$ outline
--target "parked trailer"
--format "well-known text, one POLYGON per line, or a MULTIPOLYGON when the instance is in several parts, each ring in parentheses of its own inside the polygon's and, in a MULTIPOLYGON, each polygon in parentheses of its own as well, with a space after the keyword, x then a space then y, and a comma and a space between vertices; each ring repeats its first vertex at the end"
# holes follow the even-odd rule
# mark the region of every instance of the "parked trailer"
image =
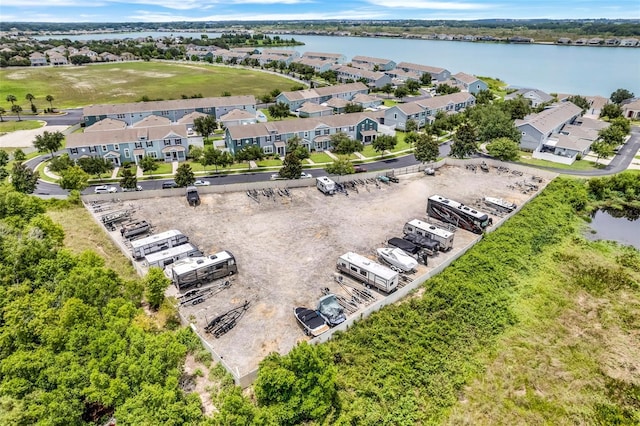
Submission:
POLYGON ((149 267, 157 267, 164 268, 168 265, 172 264, 178 260, 190 257, 202 257, 203 255, 200 250, 191 244, 188 243, 173 247, 166 250, 149 254, 145 256, 146 261, 149 267))
POLYGON ((213 255, 202 257, 194 257, 182 259, 165 271, 179 291, 193 286, 199 287, 205 283, 237 273, 237 267, 235 257, 228 251, 223 251, 213 255))
POLYGON ((145 220, 142 220, 134 222, 125 224, 121 227, 120 232, 123 238, 129 239, 148 232, 151 228, 151 224, 145 220))
POLYGON ((395 291, 398 287, 399 273, 356 253, 349 252, 339 257, 337 264, 337 269, 342 272, 361 282, 367 287, 373 286, 387 293, 395 291))
POLYGON ((149 254, 165 250, 188 242, 188 237, 184 235, 178 230, 170 230, 164 232, 140 239, 131 242, 132 254, 135 259, 142 259, 148 254, 149 254))
POLYGON ((336 186, 335 182, 326 176, 321 176, 316 179, 316 185, 317 189, 324 193, 326 195, 333 195, 336 190, 336 186))
POLYGON ((492 219, 485 213, 455 201, 443 197, 438 195, 434 195, 428 198, 427 211, 428 215, 437 219, 454 225, 458 227, 472 232, 478 234, 482 234, 486 228, 492 224, 492 219))
POLYGON ((415 219, 406 223, 403 230, 404 234, 415 234, 432 239, 439 243, 439 249, 442 251, 449 251, 453 246, 454 233, 437 227, 431 224, 415 219))

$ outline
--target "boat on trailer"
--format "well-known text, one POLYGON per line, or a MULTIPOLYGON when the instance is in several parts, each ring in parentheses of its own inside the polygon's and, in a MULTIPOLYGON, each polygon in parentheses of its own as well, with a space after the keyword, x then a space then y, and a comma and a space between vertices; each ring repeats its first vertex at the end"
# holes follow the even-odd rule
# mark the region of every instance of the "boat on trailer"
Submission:
POLYGON ((510 212, 517 208, 516 204, 508 201, 501 198, 491 197, 484 197, 483 200, 486 205, 502 210, 510 212))
POLYGON ((379 257, 391 265, 392 269, 402 272, 408 272, 414 270, 417 266, 418 262, 412 257, 401 249, 399 248, 388 247, 386 248, 379 248, 376 250, 379 257))
POLYGON ((323 317, 321 317, 317 311, 304 307, 294 307, 294 314, 299 323, 303 326, 304 334, 315 337, 329 330, 329 327, 323 317))

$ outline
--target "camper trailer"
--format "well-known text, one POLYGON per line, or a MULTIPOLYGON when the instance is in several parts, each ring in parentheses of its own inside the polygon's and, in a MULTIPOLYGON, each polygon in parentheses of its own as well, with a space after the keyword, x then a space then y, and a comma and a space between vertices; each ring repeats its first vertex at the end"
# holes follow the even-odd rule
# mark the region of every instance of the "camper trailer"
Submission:
POLYGON ((123 238, 130 239, 139 236, 148 232, 151 230, 151 224, 145 220, 141 220, 135 222, 124 224, 121 229, 120 232, 123 238))
POLYGON ((188 242, 188 237, 184 235, 178 230, 170 230, 164 232, 140 239, 131 242, 132 255, 136 259, 142 259, 148 254, 149 254, 165 250, 188 242))
POLYGON ((425 237, 427 237, 438 242, 441 251, 449 251, 453 246, 454 233, 437 227, 431 224, 415 219, 405 223, 403 231, 406 235, 411 234, 416 234, 425 237))
POLYGON ((398 272, 394 271, 389 268, 353 252, 349 252, 339 257, 337 264, 337 269, 369 287, 373 286, 387 293, 391 293, 397 289, 399 276, 398 272))
POLYGON ((316 179, 316 183, 317 189, 324 193, 326 195, 333 195, 336 190, 336 185, 334 181, 330 179, 326 176, 321 176, 316 179))
POLYGON ((203 255, 196 247, 191 244, 188 243, 173 247, 166 250, 149 254, 145 256, 148 267, 155 267, 164 268, 168 265, 172 264, 178 260, 190 257, 202 257, 203 255))
POLYGON ((204 257, 194 257, 182 259, 166 270, 166 274, 169 276, 176 287, 181 290, 194 286, 198 287, 213 280, 235 274, 238 270, 234 256, 228 251, 223 251, 218 253, 204 257))

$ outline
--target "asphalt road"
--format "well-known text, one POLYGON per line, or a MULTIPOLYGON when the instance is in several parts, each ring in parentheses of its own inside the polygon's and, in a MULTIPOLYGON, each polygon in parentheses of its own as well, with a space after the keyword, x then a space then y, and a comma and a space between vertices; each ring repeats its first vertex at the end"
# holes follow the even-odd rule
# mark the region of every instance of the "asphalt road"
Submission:
MULTIPOLYGON (((81 107, 76 109, 71 109, 61 110, 59 115, 21 115, 20 118, 22 121, 35 120, 45 121, 48 125, 55 126, 71 126, 82 122, 83 116, 81 107)), ((5 115, 5 120, 17 119, 17 116, 5 115)))

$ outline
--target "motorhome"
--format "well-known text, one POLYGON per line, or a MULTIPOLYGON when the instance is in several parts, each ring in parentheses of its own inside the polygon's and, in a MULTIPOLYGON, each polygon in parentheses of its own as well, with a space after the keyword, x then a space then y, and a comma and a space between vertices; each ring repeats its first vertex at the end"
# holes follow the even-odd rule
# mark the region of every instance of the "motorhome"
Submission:
POLYGON ((492 220, 487 214, 476 209, 465 205, 453 200, 438 195, 434 195, 428 198, 427 210, 427 214, 432 217, 441 221, 452 224, 459 228, 467 230, 477 234, 482 234, 487 227, 492 225, 492 220))
POLYGON ((182 259, 169 267, 165 270, 165 274, 170 277, 175 286, 180 290, 194 286, 199 287, 204 284, 212 281, 216 279, 225 277, 237 273, 237 265, 234 256, 228 251, 224 251, 204 257, 193 257, 182 259))
POLYGON ((188 243, 173 247, 166 250, 149 254, 145 256, 148 267, 157 267, 164 268, 168 265, 172 264, 178 260, 190 257, 202 257, 203 255, 200 250, 191 244, 188 243))
POLYGON ((373 286, 387 293, 395 291, 398 287, 399 273, 385 266, 375 262, 365 257, 353 252, 349 252, 339 257, 337 264, 337 269, 363 284, 367 287, 373 286))
POLYGON ((453 247, 454 233, 437 227, 436 226, 417 219, 415 219, 406 223, 402 231, 407 235, 410 234, 416 234, 425 237, 427 237, 438 242, 441 251, 448 251, 453 247))
POLYGON ((317 189, 324 193, 326 195, 333 195, 336 190, 336 185, 334 181, 330 179, 326 176, 323 176, 316 178, 316 185, 317 189))
POLYGON ((140 239, 131 242, 132 255, 136 259, 142 259, 148 254, 149 254, 165 250, 172 247, 187 243, 189 241, 188 237, 184 235, 178 230, 170 230, 164 232, 140 239))

